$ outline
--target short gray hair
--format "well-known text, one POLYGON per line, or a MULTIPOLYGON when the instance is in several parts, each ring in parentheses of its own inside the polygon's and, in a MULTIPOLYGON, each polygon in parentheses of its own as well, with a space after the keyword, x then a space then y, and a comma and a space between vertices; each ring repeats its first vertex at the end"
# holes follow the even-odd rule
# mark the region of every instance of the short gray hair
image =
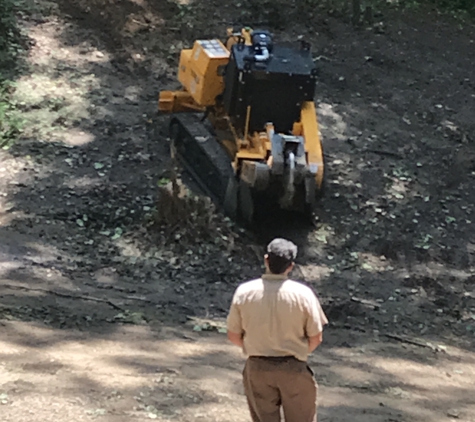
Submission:
POLYGON ((276 274, 280 274, 284 272, 295 260, 297 255, 298 249, 296 245, 292 242, 288 240, 281 238, 276 238, 270 242, 267 247, 269 269, 272 273, 276 274))

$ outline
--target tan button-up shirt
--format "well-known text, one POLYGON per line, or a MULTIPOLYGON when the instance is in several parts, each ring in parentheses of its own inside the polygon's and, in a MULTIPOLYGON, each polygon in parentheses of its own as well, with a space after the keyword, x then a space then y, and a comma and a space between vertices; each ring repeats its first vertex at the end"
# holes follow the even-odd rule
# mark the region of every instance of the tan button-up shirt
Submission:
POLYGON ((227 319, 227 328, 230 332, 243 334, 243 352, 248 356, 293 356, 302 361, 306 361, 308 356, 308 338, 319 334, 328 321, 315 294, 309 287, 280 275, 264 274, 261 278, 242 283, 235 292, 227 319))

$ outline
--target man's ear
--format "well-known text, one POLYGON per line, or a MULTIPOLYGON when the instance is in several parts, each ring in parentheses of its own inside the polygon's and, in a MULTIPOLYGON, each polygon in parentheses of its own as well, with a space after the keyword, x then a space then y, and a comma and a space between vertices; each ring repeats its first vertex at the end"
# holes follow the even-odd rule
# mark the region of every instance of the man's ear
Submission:
POLYGON ((267 271, 269 267, 268 260, 268 254, 265 254, 264 257, 264 262, 266 269, 267 271))

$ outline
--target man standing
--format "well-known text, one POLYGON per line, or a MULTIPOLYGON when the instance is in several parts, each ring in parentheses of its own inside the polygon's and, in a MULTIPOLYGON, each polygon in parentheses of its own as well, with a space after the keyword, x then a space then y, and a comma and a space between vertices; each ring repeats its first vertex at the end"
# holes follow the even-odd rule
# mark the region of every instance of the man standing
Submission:
POLYGON ((243 283, 235 291, 227 320, 228 337, 230 341, 242 349, 247 358, 243 373, 244 388, 253 422, 280 422, 280 410, 282 406, 286 422, 317 422, 317 386, 313 372, 307 364, 307 356, 322 343, 323 327, 328 321, 316 296, 310 288, 301 283, 289 279, 288 275, 293 268, 297 253, 296 245, 285 239, 278 238, 269 243, 264 260, 267 272, 260 278, 243 283))

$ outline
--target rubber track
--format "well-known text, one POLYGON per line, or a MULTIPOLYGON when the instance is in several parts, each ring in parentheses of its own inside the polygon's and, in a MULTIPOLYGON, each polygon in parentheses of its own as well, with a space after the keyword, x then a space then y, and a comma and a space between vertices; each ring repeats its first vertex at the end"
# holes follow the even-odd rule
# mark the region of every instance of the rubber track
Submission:
POLYGON ((231 160, 218 141, 205 127, 201 121, 200 117, 194 114, 187 113, 173 116, 170 121, 170 129, 173 124, 179 124, 179 133, 175 140, 175 142, 178 158, 192 177, 200 187, 217 205, 221 207, 223 203, 227 185, 229 178, 234 176, 234 172, 231 164, 231 160))

